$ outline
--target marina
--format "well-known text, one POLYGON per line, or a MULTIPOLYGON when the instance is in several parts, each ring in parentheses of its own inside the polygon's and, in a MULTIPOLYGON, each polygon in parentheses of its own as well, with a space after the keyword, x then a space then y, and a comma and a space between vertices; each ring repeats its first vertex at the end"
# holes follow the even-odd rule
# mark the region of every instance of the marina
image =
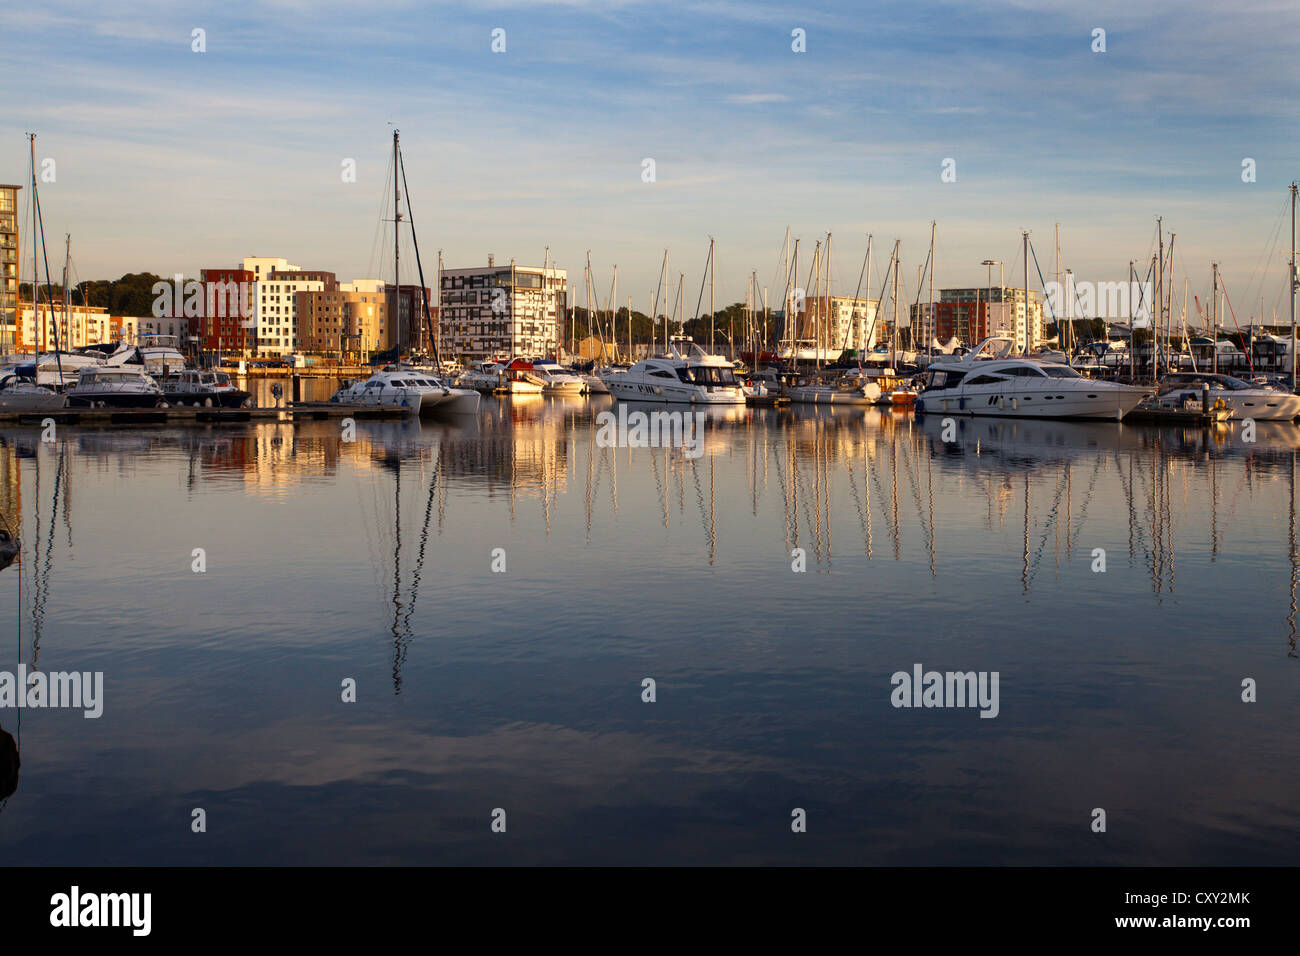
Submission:
MULTIPOLYGON (((861 887, 889 921, 963 947, 986 928, 1029 944, 1153 929, 1234 931, 1285 925, 1286 879, 1300 857, 1300 228, 1300 136, 1292 117, 1300 5, 1255 0, 1085 6, 1018 0, 899 4, 619 3, 86 5, 0 6, 8 110, 0 115, 0 622, 0 880, 16 946, 64 928, 182 947, 270 934, 310 945, 374 944, 374 920, 339 919, 334 898, 400 932, 422 921, 397 909, 417 867, 620 869, 826 868, 861 887)), ((444 895, 467 922, 500 903, 472 890, 444 895)), ((647 914, 623 892, 610 918, 638 928, 647 914)), ((806 947, 807 924, 779 920, 806 947)))

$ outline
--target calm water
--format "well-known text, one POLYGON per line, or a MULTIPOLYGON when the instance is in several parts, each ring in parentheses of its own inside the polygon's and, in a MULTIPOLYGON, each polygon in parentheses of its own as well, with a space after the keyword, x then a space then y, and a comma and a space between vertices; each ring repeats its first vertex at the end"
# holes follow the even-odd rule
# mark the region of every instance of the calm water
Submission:
POLYGON ((3 516, 22 533, 22 562, 0 572, 1 666, 105 672, 104 716, 92 721, 71 710, 0 710, 0 722, 22 754, 17 786, 0 809, 0 861, 11 864, 582 863, 1293 864, 1300 846, 1297 830, 1296 461, 1300 429, 1260 425, 1257 437, 1111 425, 963 420, 955 442, 941 441, 941 423, 861 410, 729 410, 710 414, 702 458, 671 450, 598 447, 593 416, 610 400, 485 401, 480 417, 456 424, 360 423, 350 444, 335 423, 115 431, 65 428, 47 445, 36 429, 0 429, 3 516), (920 661, 927 669, 999 671, 1000 711, 892 708, 890 675, 920 661), (807 833, 790 832, 794 807, 808 811, 807 833), (1106 834, 1089 829, 1094 807, 1108 811, 1106 834), (190 832, 193 808, 207 811, 207 833, 190 832), (493 808, 507 811, 507 833, 490 832, 493 808), (1258 682, 1258 703, 1240 701, 1245 677, 1258 682), (356 679, 357 702, 340 701, 343 679, 356 679), (657 681, 657 702, 641 702, 644 677, 657 681), (205 549, 207 573, 191 571, 193 549, 205 549), (792 572, 792 549, 805 549, 807 572, 792 572), (505 549, 506 572, 491 571, 494 548, 505 549), (1096 548, 1105 549, 1106 573, 1093 573, 1096 548))

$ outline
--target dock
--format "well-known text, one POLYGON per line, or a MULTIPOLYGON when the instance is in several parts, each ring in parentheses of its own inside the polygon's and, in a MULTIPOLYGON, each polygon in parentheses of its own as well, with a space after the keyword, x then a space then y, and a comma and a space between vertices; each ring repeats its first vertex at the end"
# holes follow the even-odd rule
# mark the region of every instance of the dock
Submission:
POLYGON ((238 408, 180 407, 128 409, 120 408, 67 408, 40 412, 0 410, 0 424, 40 426, 48 419, 59 425, 137 427, 155 425, 194 425, 260 423, 353 419, 360 420, 396 420, 411 416, 411 409, 395 406, 351 405, 327 402, 301 402, 279 407, 244 407, 238 408))
POLYGON ((1208 426, 1227 423, 1230 414, 1229 409, 1219 409, 1208 412, 1197 410, 1160 407, 1144 407, 1140 406, 1124 414, 1123 423, 1141 423, 1175 425, 1208 426))

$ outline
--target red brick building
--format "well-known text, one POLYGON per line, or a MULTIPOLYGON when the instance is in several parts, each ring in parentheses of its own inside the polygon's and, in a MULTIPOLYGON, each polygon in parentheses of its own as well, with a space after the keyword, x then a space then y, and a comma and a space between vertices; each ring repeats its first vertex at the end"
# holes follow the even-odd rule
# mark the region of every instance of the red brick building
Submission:
POLYGON ((225 351, 235 350, 244 351, 256 348, 255 329, 245 326, 245 322, 251 322, 254 314, 255 276, 253 272, 239 269, 202 269, 201 275, 204 288, 204 309, 200 328, 201 347, 206 350, 225 351))

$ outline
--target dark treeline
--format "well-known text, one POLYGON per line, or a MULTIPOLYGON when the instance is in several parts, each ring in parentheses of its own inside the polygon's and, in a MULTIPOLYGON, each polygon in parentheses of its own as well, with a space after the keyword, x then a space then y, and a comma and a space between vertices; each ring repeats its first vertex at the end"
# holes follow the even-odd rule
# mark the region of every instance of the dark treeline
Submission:
MULTIPOLYGON (((157 282, 165 282, 172 286, 173 278, 147 273, 129 273, 116 280, 88 280, 78 283, 71 291, 71 304, 78 306, 83 305, 106 308, 110 314, 138 317, 151 316, 156 295, 152 289, 157 282)), ((43 282, 40 286, 41 302, 61 302, 63 295, 63 286, 56 282, 47 286, 43 282)), ((20 297, 30 303, 32 283, 28 282, 20 285, 20 297)))
MULTIPOLYGON (((568 336, 575 340, 582 340, 591 334, 624 343, 628 341, 628 307, 617 309, 614 328, 610 328, 610 310, 592 310, 594 314, 581 307, 574 307, 568 336)), ((732 337, 738 349, 745 344, 747 332, 744 303, 737 302, 717 311, 714 326, 718 346, 725 346, 728 336, 732 337)), ((653 323, 647 314, 634 309, 632 313, 632 338, 635 343, 662 341, 664 317, 661 313, 653 323)), ((684 334, 701 343, 709 341, 710 317, 707 313, 697 318, 688 319, 685 323, 673 322, 670 334, 684 334)), ((769 341, 776 336, 777 321, 769 314, 767 326, 769 341)), ((762 318, 761 313, 757 320, 761 328, 762 318)))

